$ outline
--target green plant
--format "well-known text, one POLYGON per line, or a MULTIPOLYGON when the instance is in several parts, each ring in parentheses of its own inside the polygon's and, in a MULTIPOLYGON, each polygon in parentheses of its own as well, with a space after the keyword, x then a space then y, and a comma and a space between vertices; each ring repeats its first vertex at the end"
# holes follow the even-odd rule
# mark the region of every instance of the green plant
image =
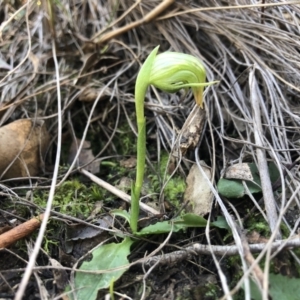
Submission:
POLYGON ((137 143, 137 157, 136 180, 132 186, 131 197, 131 209, 130 226, 133 233, 137 233, 137 224, 139 213, 139 198, 144 178, 144 174, 146 151, 146 137, 144 107, 144 99, 149 85, 152 85, 166 92, 174 93, 182 89, 192 88, 196 102, 201 108, 203 105, 203 92, 204 86, 210 85, 216 82, 206 83, 206 72, 202 62, 198 59, 191 55, 173 52, 167 52, 157 55, 159 47, 158 45, 150 54, 142 66, 138 74, 135 87, 135 98, 136 116, 138 132, 137 143))
MULTIPOLYGON (((299 278, 290 278, 286 276, 282 276, 281 274, 271 274, 273 273, 269 274, 269 293, 271 297, 271 299, 276 300, 286 299, 287 300, 294 300, 299 299, 300 285, 299 286, 300 281, 299 278)), ((262 297, 261 293, 255 283, 251 280, 250 285, 251 295, 251 299, 258 300, 262 299, 262 297)))
MULTIPOLYGON (((138 130, 137 145, 137 156, 136 179, 131 188, 131 212, 120 210, 110 211, 116 216, 120 216, 124 218, 129 222, 131 230, 135 237, 153 234, 169 233, 171 231, 176 232, 191 227, 205 227, 208 223, 203 217, 192 214, 186 214, 171 221, 162 221, 144 228, 140 231, 137 231, 137 225, 139 214, 139 200, 144 177, 146 150, 146 137, 144 109, 144 100, 148 86, 152 85, 166 92, 176 92, 182 89, 192 88, 197 104, 202 107, 203 90, 205 86, 215 83, 205 83, 206 75, 204 67, 201 61, 190 55, 179 53, 168 52, 157 55, 158 47, 156 47, 150 54, 141 68, 136 80, 135 93, 135 99, 137 126, 138 130)), ((91 274, 77 272, 74 280, 77 299, 96 299, 98 290, 100 289, 112 287, 114 281, 118 279, 128 268, 128 263, 127 256, 130 252, 130 247, 133 241, 130 237, 124 237, 123 241, 117 244, 113 243, 100 246, 92 251, 93 258, 88 262, 84 262, 79 269, 82 270, 101 270, 101 273, 95 274, 91 274), (100 259, 108 256, 115 259, 100 259)), ((227 228, 227 223, 220 219, 210 225, 222 228, 227 228)))

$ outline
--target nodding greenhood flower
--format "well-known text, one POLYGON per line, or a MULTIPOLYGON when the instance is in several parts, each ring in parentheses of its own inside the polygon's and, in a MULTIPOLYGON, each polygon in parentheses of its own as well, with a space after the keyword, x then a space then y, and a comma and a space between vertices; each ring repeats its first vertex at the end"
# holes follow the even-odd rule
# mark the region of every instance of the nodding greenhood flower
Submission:
POLYGON ((200 60, 193 56, 188 54, 173 52, 164 52, 156 56, 153 63, 150 74, 149 83, 163 91, 173 93, 178 91, 183 88, 186 89, 191 87, 197 104, 201 107, 203 107, 203 94, 204 86, 207 85, 206 80, 206 72, 203 64, 200 60))
POLYGON ((137 77, 135 87, 135 103, 137 123, 138 132, 137 147, 137 155, 136 182, 132 185, 131 200, 131 205, 130 226, 133 233, 137 233, 137 222, 139 214, 139 204, 140 194, 143 183, 146 154, 146 122, 144 112, 144 101, 148 86, 152 85, 164 91, 173 93, 183 89, 192 88, 196 102, 201 108, 203 105, 203 88, 216 82, 206 83, 206 72, 203 64, 199 59, 187 54, 171 52, 167 52, 157 55, 159 45, 149 53, 149 55, 142 66, 137 77))

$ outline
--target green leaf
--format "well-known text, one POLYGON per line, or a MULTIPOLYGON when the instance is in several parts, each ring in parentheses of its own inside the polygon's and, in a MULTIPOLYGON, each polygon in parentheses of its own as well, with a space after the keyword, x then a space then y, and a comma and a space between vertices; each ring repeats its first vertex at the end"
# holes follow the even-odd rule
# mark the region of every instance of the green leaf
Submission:
MULTIPOLYGON (((202 227, 206 227, 207 224, 207 220, 200 216, 192 213, 188 213, 172 221, 168 221, 158 222, 156 224, 150 225, 144 228, 140 231, 135 234, 137 236, 141 236, 153 234, 158 234, 169 233, 173 228, 173 232, 177 232, 184 229, 189 228, 202 227), (173 226, 171 225, 173 221, 173 226)), ((222 217, 218 217, 217 221, 211 223, 211 225, 216 227, 228 229, 229 228, 224 218, 222 217)))
MULTIPOLYGON (((242 180, 238 179, 229 179, 221 178, 218 183, 217 187, 219 194, 225 197, 230 198, 239 198, 243 197, 246 193, 242 180)), ((256 193, 261 192, 261 183, 257 166, 253 163, 249 163, 248 165, 250 169, 253 179, 252 181, 246 180, 245 181, 249 190, 252 194, 256 193)), ((268 166, 271 182, 274 183, 278 179, 280 175, 276 166, 272 161, 268 166)))
POLYGON ((245 192, 244 187, 241 181, 236 179, 232 180, 221 178, 218 182, 217 187, 219 194, 227 198, 240 198, 244 196, 245 192))
POLYGON ((279 170, 278 169, 275 163, 273 162, 271 162, 268 166, 270 178, 272 183, 274 183, 280 176, 279 170))
POLYGON ((207 220, 200 216, 195 214, 189 213, 188 213, 184 215, 183 214, 182 219, 176 220, 174 220, 174 224, 178 225, 182 225, 186 227, 206 227, 207 223, 207 220))
POLYGON ((128 268, 129 263, 127 257, 130 252, 130 248, 133 242, 130 238, 125 238, 122 243, 117 244, 113 243, 102 245, 92 252, 93 258, 87 262, 83 262, 79 269, 81 270, 98 271, 107 271, 101 274, 97 274, 77 272, 75 276, 74 287, 75 285, 76 295, 78 300, 85 300, 87 299, 92 300, 97 298, 97 294, 100 289, 108 288, 112 281, 118 280, 128 268), (124 268, 117 270, 111 270, 116 268, 124 266, 124 268))
POLYGON ((230 229, 230 228, 225 218, 225 217, 222 216, 218 216, 216 221, 212 222, 211 224, 216 227, 223 229, 231 230, 230 229))
POLYGON ((127 211, 119 209, 114 209, 116 210, 111 210, 110 213, 116 216, 118 216, 123 217, 129 224, 130 222, 130 215, 127 211))
MULTIPOLYGON (((229 198, 239 198, 243 197, 246 193, 246 191, 243 184, 243 180, 235 179, 227 179, 224 178, 220 179, 217 185, 218 191, 222 196, 229 198)), ((261 183, 259 175, 259 172, 256 165, 253 163, 249 163, 248 165, 250 169, 252 177, 253 177, 253 181, 244 180, 251 194, 261 192, 261 183)))
MULTIPOLYGON (((274 274, 270 274, 269 277, 269 281, 270 285, 269 292, 272 297, 273 300, 297 300, 299 299, 300 291, 300 279, 296 278, 291 278, 277 274, 279 275, 274 274)), ((254 300, 261 300, 262 298, 261 294, 255 283, 252 280, 250 283, 251 294, 251 298, 254 300)))
POLYGON ((150 225, 135 233, 136 236, 141 236, 153 234, 159 234, 168 233, 173 229, 173 232, 178 232, 178 231, 183 229, 187 227, 180 225, 175 225, 174 223, 173 227, 170 221, 164 221, 162 222, 157 222, 156 224, 150 225))

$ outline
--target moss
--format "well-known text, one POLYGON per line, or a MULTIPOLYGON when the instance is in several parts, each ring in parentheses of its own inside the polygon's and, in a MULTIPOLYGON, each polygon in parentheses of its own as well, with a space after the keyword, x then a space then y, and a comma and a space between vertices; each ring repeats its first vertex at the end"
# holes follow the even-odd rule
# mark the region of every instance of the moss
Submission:
POLYGON ((176 300, 185 300, 189 299, 196 300, 213 300, 217 299, 221 296, 220 289, 217 285, 209 283, 204 284, 200 283, 199 285, 195 286, 185 285, 182 291, 180 288, 180 291, 176 292, 176 300))
MULTIPOLYGON (((126 156, 131 155, 136 155, 136 141, 137 141, 136 137, 131 128, 127 120, 125 118, 119 122, 121 122, 121 123, 118 128, 118 130, 114 137, 113 142, 117 150, 118 155, 126 156)), ((130 119, 135 119, 135 115, 131 115, 133 116, 130 116, 130 119)))
POLYGON ((165 171, 168 166, 168 161, 169 157, 168 153, 164 152, 161 157, 160 164, 156 164, 156 168, 157 172, 156 174, 150 174, 146 175, 149 183, 149 194, 154 193, 160 193, 161 189, 163 185, 162 179, 164 177, 164 182, 168 182, 164 188, 164 195, 165 199, 173 204, 177 208, 180 206, 182 198, 186 188, 186 184, 184 179, 179 175, 175 174, 171 177, 168 173, 165 178, 165 171))
MULTIPOLYGON (((52 208, 57 211, 61 213, 71 215, 69 216, 84 217, 82 218, 88 217, 93 208, 93 204, 97 201, 102 200, 106 201, 105 191, 96 185, 92 185, 88 187, 83 184, 76 179, 64 182, 61 186, 57 188, 54 196, 52 208)), ((43 191, 39 190, 34 192, 34 203, 44 208, 46 206, 49 194, 49 191, 43 191)))
MULTIPOLYGON (((143 188, 143 194, 147 194, 151 195, 160 193, 163 185, 162 178, 164 178, 165 171, 167 167, 169 154, 165 152, 161 157, 160 163, 154 164, 155 171, 153 173, 153 169, 146 167, 145 172, 145 178, 143 188)), ((115 186, 119 185, 121 177, 127 177, 134 181, 135 180, 136 172, 135 168, 128 168, 122 167, 118 161, 105 161, 101 163, 101 174, 103 174, 103 177, 106 176, 106 180, 111 184, 115 186)), ((180 206, 183 194, 186 188, 185 180, 179 175, 176 174, 172 176, 167 175, 163 182, 169 181, 164 188, 164 193, 165 199, 172 203, 176 207, 180 206)))
MULTIPOLYGON (((181 204, 182 197, 186 189, 186 185, 185 181, 180 175, 174 174, 171 178, 170 174, 165 177, 168 182, 164 189, 164 194, 165 198, 169 201, 176 207, 177 207, 181 204)), ((168 166, 169 156, 169 154, 165 153, 163 153, 161 157, 160 166, 160 175, 162 179, 164 175, 168 166)))
MULTIPOLYGON (((231 275, 231 276, 228 280, 229 285, 231 289, 234 288, 237 283, 243 275, 243 272, 241 266, 241 260, 239 256, 238 255, 234 255, 227 258, 226 257, 227 273, 231 275)), ((234 295, 234 299, 236 300, 240 300, 244 299, 244 293, 243 289, 241 289, 234 295)))
POLYGON ((204 294, 205 295, 203 299, 208 300, 218 299, 220 295, 219 292, 219 287, 217 285, 208 283, 208 284, 205 285, 204 294))
POLYGON ((258 232, 261 236, 267 237, 271 235, 270 229, 268 224, 260 213, 255 215, 251 216, 246 223, 245 226, 248 232, 254 231, 258 232))
POLYGON ((290 231, 286 224, 282 223, 281 222, 280 228, 283 238, 283 239, 287 239, 290 235, 290 231))
POLYGON ((181 178, 177 176, 173 176, 175 177, 172 177, 166 186, 164 190, 164 194, 167 200, 169 201, 176 207, 180 206, 182 198, 183 195, 186 188, 186 186, 185 181, 181 178))
POLYGON ((50 254, 51 253, 52 253, 53 248, 57 248, 59 245, 59 238, 58 234, 62 225, 61 224, 57 224, 57 222, 54 223, 51 219, 50 222, 50 224, 48 224, 48 228, 45 235, 44 234, 43 244, 42 246, 45 251, 50 254))
POLYGON ((132 179, 133 181, 135 178, 135 169, 127 168, 120 166, 120 164, 119 162, 115 164, 115 165, 108 168, 105 168, 102 172, 107 174, 106 177, 107 181, 111 184, 113 185, 117 185, 122 177, 128 177, 132 179))

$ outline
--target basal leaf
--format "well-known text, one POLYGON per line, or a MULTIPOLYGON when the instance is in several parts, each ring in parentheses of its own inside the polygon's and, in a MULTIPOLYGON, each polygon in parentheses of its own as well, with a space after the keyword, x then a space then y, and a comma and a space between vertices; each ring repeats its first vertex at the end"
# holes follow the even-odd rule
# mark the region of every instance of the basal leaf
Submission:
POLYGON ((225 217, 222 216, 218 216, 216 221, 212 222, 211 224, 216 227, 223 229, 231 230, 230 229, 230 228, 225 218, 225 217))
POLYGON ((180 218, 176 220, 174 220, 174 224, 179 225, 181 225, 187 227, 205 227, 207 224, 207 220, 200 216, 195 214, 189 213, 187 213, 180 218))
MULTIPOLYGON (((171 221, 156 222, 156 224, 150 225, 144 228, 135 234, 137 236, 141 236, 153 234, 158 234, 169 233, 172 229, 174 233, 187 228, 206 227, 207 223, 207 220, 200 216, 192 213, 188 213, 171 221)), ((225 220, 226 219, 219 219, 215 222, 212 222, 211 225, 216 227, 228 229, 229 228, 225 220)))
MULTIPOLYGON (((246 193, 242 180, 238 179, 231 179, 221 178, 217 184, 218 192, 223 196, 229 198, 239 198, 243 197, 246 193)), ((261 192, 261 183, 259 173, 257 166, 253 163, 249 163, 248 166, 250 170, 253 179, 251 180, 244 179, 245 182, 251 194, 261 192)), ((274 163, 270 163, 268 166, 271 181, 274 183, 279 177, 279 171, 274 163)), ((236 167, 237 169, 239 164, 238 163, 236 167)))
POLYGON ((114 209, 116 210, 111 210, 110 213, 116 216, 118 216, 123 217, 129 224, 130 222, 130 215, 127 211, 119 209, 114 209))
POLYGON ((122 243, 117 244, 113 243, 102 245, 94 250, 92 254, 93 256, 91 260, 87 262, 83 262, 79 269, 81 270, 96 271, 107 271, 101 274, 97 274, 77 272, 75 275, 75 279, 74 283, 76 295, 78 300, 87 300, 85 299, 93 300, 97 298, 97 294, 100 289, 108 288, 112 280, 115 281, 121 277, 124 272, 128 269, 128 261, 127 257, 130 252, 130 248, 133 242, 130 238, 125 238, 122 243), (112 270, 112 269, 121 267, 124 266, 124 268, 117 270, 112 270))
POLYGON ((217 187, 219 194, 227 198, 239 198, 243 197, 245 193, 244 188, 244 187, 241 181, 239 180, 233 179, 235 180, 221 178, 218 182, 217 187))
POLYGON ((158 234, 169 233, 173 228, 173 232, 177 232, 182 229, 186 228, 185 226, 179 225, 172 225, 170 221, 161 221, 163 222, 158 222, 156 223, 143 228, 143 229, 138 232, 135 233, 136 236, 141 236, 153 234, 158 234))
POLYGON ((270 286, 270 293, 272 297, 273 300, 280 300, 284 299, 289 300, 295 300, 299 299, 300 291, 300 279, 298 278, 290 278, 286 276, 283 276, 279 274, 278 275, 274 274, 270 274, 269 278, 270 286))
POLYGON ((278 169, 275 163, 273 162, 271 162, 268 166, 270 178, 273 184, 280 176, 280 174, 278 169))
MULTIPOLYGON (((243 197, 246 193, 245 188, 243 184, 243 181, 238 179, 229 179, 221 178, 218 183, 217 186, 218 190, 220 194, 221 195, 228 198, 239 198, 243 197)), ((253 180, 252 181, 248 180, 244 180, 251 194, 261 192, 261 184, 259 174, 257 167, 254 163, 249 163, 248 166, 250 169, 253 180)))
MULTIPOLYGON (((273 300, 297 300, 299 299, 300 291, 300 279, 298 278, 290 278, 286 276, 283 276, 279 274, 270 274, 269 277, 269 284, 270 282, 269 293, 273 300)), ((262 298, 261 294, 255 283, 252 281, 250 282, 251 294, 251 299, 256 300, 261 300, 262 298)))

